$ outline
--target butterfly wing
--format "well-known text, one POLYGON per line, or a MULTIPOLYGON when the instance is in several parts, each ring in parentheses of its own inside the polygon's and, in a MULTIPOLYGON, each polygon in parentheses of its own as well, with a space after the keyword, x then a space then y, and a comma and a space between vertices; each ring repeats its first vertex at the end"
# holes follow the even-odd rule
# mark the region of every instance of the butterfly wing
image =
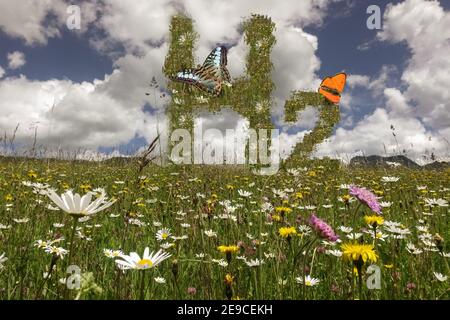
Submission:
POLYGON ((214 95, 218 96, 221 92, 223 82, 227 81, 231 81, 229 73, 226 68, 227 60, 227 49, 223 45, 212 50, 201 67, 196 69, 187 69, 177 73, 176 77, 173 80, 187 83, 195 86, 202 90, 214 95))
POLYGON ((223 46, 219 46, 214 49, 208 56, 205 61, 202 67, 206 72, 210 73, 214 76, 220 81, 224 82, 225 81, 231 82, 230 76, 228 71, 226 67, 227 63, 227 52, 228 52, 227 48, 223 46))
POLYGON ((181 82, 196 86, 198 88, 210 94, 217 94, 218 90, 220 94, 221 85, 210 76, 203 71, 201 67, 197 69, 188 69, 178 72, 176 76, 172 79, 175 81, 181 82))
POLYGON ((335 104, 339 104, 342 93, 345 87, 347 75, 344 73, 339 73, 332 77, 326 77, 322 82, 319 88, 319 93, 321 93, 326 99, 335 104))

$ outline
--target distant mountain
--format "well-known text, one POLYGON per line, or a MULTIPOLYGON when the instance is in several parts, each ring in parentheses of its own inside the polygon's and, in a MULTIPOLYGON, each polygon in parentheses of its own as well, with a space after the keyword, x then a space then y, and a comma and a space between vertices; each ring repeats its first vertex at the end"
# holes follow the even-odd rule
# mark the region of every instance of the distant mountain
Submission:
POLYGON ((437 161, 421 166, 412 160, 402 155, 386 157, 375 155, 370 156, 359 156, 352 158, 350 162, 350 166, 379 166, 392 167, 396 164, 412 169, 417 169, 440 170, 444 170, 450 167, 450 162, 439 162, 437 161))
POLYGON ((443 162, 435 161, 437 162, 430 163, 423 166, 421 167, 423 168, 431 170, 445 170, 450 168, 450 163, 448 162, 443 162))
POLYGON ((384 157, 376 155, 370 156, 358 156, 351 159, 350 164, 352 166, 392 166, 388 163, 397 163, 401 165, 412 169, 416 169, 420 168, 420 165, 405 156, 401 155, 396 156, 384 157))

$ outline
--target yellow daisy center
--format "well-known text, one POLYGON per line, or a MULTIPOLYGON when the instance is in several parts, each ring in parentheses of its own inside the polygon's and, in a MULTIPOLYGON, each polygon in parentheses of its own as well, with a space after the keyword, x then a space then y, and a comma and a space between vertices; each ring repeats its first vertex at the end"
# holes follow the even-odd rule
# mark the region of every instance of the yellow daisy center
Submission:
POLYGON ((153 262, 151 260, 147 259, 142 259, 136 264, 140 267, 151 267, 153 266, 153 262))

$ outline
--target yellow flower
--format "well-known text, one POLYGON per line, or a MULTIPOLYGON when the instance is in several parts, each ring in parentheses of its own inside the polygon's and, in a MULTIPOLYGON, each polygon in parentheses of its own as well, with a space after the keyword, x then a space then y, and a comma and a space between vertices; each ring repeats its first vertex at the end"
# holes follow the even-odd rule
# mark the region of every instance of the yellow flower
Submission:
POLYGON ((392 269, 393 268, 393 264, 386 264, 383 266, 387 269, 392 269))
POLYGON ((226 184, 226 189, 230 190, 231 191, 235 189, 235 187, 233 185, 229 184, 227 186, 226 184))
POLYGON ((361 261, 364 263, 368 261, 373 262, 377 262, 378 256, 374 250, 374 246, 370 244, 347 243, 340 246, 343 252, 343 258, 346 260, 356 262, 361 261))
POLYGON ((277 213, 283 214, 292 212, 292 209, 288 207, 276 207, 275 210, 276 214, 277 213))
POLYGON ((235 253, 239 251, 240 249, 239 247, 235 245, 231 245, 227 246, 226 245, 222 245, 216 248, 222 253, 226 253, 227 254, 231 253, 235 253))
POLYGON ((234 276, 230 275, 232 274, 227 273, 225 276, 225 283, 229 286, 231 286, 233 284, 234 280, 234 276))
POLYGON ((13 201, 13 196, 11 194, 7 194, 5 197, 5 201, 13 201))
POLYGON ((347 194, 347 195, 342 196, 342 200, 346 203, 348 203, 351 197, 351 196, 347 194))
POLYGON ((296 194, 295 192, 295 197, 298 199, 302 199, 303 198, 303 194, 301 192, 297 192, 296 194))
POLYGON ((384 218, 380 216, 374 215, 370 216, 364 216, 364 218, 365 222, 375 228, 378 226, 382 225, 384 222, 384 218))
POLYGON ((308 174, 308 176, 312 177, 316 177, 317 175, 315 171, 310 171, 308 174))
POLYGON ((284 238, 288 238, 298 233, 297 232, 295 228, 296 227, 283 227, 279 228, 279 235, 284 238))
POLYGON ((31 170, 30 170, 27 175, 29 176, 27 177, 33 178, 37 178, 37 173, 35 171, 31 170))
POLYGON ((273 221, 278 222, 280 222, 282 219, 280 215, 272 215, 271 217, 273 221))
POLYGON ((86 193, 91 190, 92 186, 91 188, 91 185, 87 184, 82 184, 80 187, 81 190, 85 193, 86 193))

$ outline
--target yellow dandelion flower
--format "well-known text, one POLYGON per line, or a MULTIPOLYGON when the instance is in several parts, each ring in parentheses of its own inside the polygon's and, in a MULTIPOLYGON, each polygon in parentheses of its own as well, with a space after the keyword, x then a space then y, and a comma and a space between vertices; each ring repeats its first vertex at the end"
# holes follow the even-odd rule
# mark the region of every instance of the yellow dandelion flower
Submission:
POLYGON ((343 252, 343 258, 346 260, 356 262, 361 261, 364 263, 368 261, 375 263, 379 258, 374 250, 374 246, 370 244, 347 243, 340 246, 343 252))
POLYGON ((370 225, 375 228, 378 226, 382 225, 384 222, 384 218, 380 216, 376 215, 371 215, 373 216, 364 216, 364 219, 367 224, 370 225))
POLYGON ((222 245, 217 247, 217 249, 222 253, 228 254, 233 253, 235 253, 239 251, 240 249, 238 246, 234 245, 222 245))
POLYGON ((7 194, 5 197, 5 201, 10 202, 8 201, 13 201, 13 196, 11 194, 7 194))
POLYGON ((288 238, 298 233, 297 232, 295 228, 296 227, 283 227, 279 228, 279 235, 284 238, 288 238))
POLYGON ((281 207, 276 207, 275 210, 276 213, 284 214, 292 212, 292 209, 288 207, 283 207, 279 206, 281 207))
POLYGON ((278 222, 280 222, 282 219, 280 215, 272 215, 271 217, 273 221, 278 222))

